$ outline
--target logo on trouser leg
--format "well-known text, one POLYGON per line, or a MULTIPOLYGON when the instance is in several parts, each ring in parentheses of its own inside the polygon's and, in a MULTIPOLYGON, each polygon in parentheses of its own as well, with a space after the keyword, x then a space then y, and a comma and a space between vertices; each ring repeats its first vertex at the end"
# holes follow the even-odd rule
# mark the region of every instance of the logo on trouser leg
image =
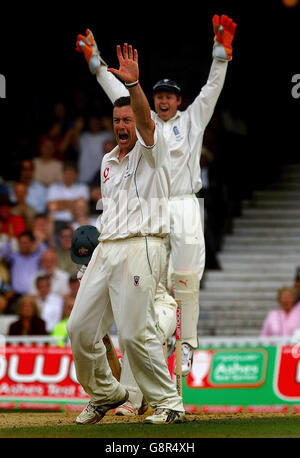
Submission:
POLYGON ((134 276, 134 286, 139 286, 140 276, 134 276))

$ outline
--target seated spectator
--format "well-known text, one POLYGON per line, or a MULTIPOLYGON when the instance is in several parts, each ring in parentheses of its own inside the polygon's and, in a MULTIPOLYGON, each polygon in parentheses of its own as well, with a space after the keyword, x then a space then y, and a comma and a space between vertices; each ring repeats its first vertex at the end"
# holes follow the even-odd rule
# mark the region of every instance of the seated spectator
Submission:
POLYGON ((0 314, 5 314, 8 307, 8 300, 4 295, 0 295, 0 314))
POLYGON ((61 347, 65 346, 70 344, 68 335, 67 330, 67 323, 75 302, 75 298, 68 297, 65 301, 62 316, 62 320, 58 323, 55 326, 51 334, 54 337, 59 337, 61 340, 58 341, 57 345, 61 347))
POLYGON ((26 203, 27 191, 27 185, 17 181, 14 185, 14 193, 16 200, 12 207, 11 212, 12 214, 22 216, 25 222, 27 230, 32 230, 32 226, 34 218, 37 212, 33 207, 26 203))
POLYGON ((46 275, 50 278, 51 288, 50 292, 63 296, 69 293, 69 275, 66 271, 62 270, 57 267, 57 256, 54 250, 48 248, 43 254, 41 258, 41 269, 37 273, 32 276, 31 282, 30 293, 35 295, 37 293, 36 286, 36 281, 37 277, 46 275))
POLYGON ((88 203, 85 199, 81 198, 77 200, 76 200, 74 204, 73 213, 74 220, 72 224, 73 230, 76 230, 79 226, 86 225, 92 225, 96 226, 99 231, 99 228, 100 224, 97 217, 91 216, 89 214, 89 208, 88 203))
POLYGON ((39 157, 34 159, 34 179, 47 187, 55 182, 63 182, 63 166, 62 162, 58 160, 53 158, 55 150, 54 142, 47 138, 45 138, 40 142, 39 151, 39 157))
POLYGON ((31 277, 40 269, 40 260, 43 253, 46 249, 45 245, 41 243, 37 244, 31 232, 25 230, 19 237, 19 252, 13 252, 10 242, 6 242, 3 246, 0 255, 8 264, 10 269, 11 283, 12 288, 15 293, 15 299, 20 295, 28 294, 30 287, 30 283, 31 277))
POLYGON ((12 203, 7 195, 2 194, 0 197, 0 208, 1 228, 1 232, 12 237, 18 238, 20 234, 26 230, 26 224, 24 219, 22 216, 13 214, 12 211, 12 203))
POLYGON ((295 330, 300 329, 300 302, 296 303, 297 295, 297 291, 294 287, 284 286, 278 292, 277 298, 280 308, 270 311, 265 319, 260 336, 292 336, 295 330))
POLYGON ((68 162, 64 166, 63 179, 63 183, 55 183, 49 186, 47 197, 48 208, 54 218, 56 225, 56 229, 68 222, 73 222, 73 213, 74 204, 77 199, 82 198, 88 201, 89 199, 89 190, 88 185, 77 183, 77 168, 75 164, 68 162))
POLYGON ((79 182, 90 184, 94 179, 96 174, 99 174, 99 171, 104 153, 103 148, 104 142, 113 138, 112 132, 108 129, 106 125, 103 125, 103 120, 98 115, 92 115, 89 120, 89 131, 84 131, 79 137, 78 147, 79 155, 78 163, 79 175, 79 182))
POLYGON ((11 323, 9 328, 8 335, 48 335, 45 326, 45 321, 39 317, 38 309, 35 297, 27 295, 20 297, 19 304, 17 312, 20 318, 15 322, 11 323))
POLYGON ((46 245, 53 246, 54 240, 53 242, 54 233, 53 235, 54 230, 52 226, 51 218, 49 217, 45 214, 37 214, 34 218, 33 223, 32 232, 36 240, 41 243, 45 243, 46 245))
MULTIPOLYGON (((34 165, 33 160, 27 159, 21 162, 21 168, 19 177, 18 181, 24 183, 27 187, 26 203, 35 209, 39 213, 44 213, 46 210, 46 200, 47 188, 43 185, 34 179, 34 165)), ((17 200, 12 189, 10 197, 13 203, 17 200)))
POLYGON ((37 303, 41 318, 45 321, 46 325, 46 329, 48 333, 51 333, 55 325, 61 320, 63 308, 63 298, 59 295, 50 292, 51 288, 51 284, 50 279, 47 275, 37 277, 36 282, 37 296, 37 303))
POLYGON ((70 255, 70 250, 72 239, 73 233, 73 229, 69 226, 65 226, 60 229, 58 237, 59 241, 59 245, 57 245, 54 249, 57 256, 58 263, 58 267, 66 272, 70 275, 76 275, 78 271, 78 265, 73 262, 70 255))

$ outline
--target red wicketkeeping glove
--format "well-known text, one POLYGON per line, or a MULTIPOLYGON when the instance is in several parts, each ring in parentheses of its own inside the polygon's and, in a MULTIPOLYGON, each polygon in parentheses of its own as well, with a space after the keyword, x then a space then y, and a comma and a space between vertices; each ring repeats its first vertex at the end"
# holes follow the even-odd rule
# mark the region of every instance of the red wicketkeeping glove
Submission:
POLYGON ((232 19, 225 15, 222 15, 220 19, 219 15, 218 15, 214 15, 212 20, 213 24, 213 28, 215 35, 215 41, 213 51, 213 56, 220 60, 227 61, 232 60, 232 43, 235 32, 237 25, 232 19))
POLYGON ((107 65, 101 57, 95 40, 93 34, 88 28, 86 31, 86 36, 79 34, 76 41, 76 51, 83 53, 84 56, 88 63, 91 74, 95 74, 97 69, 101 63, 101 62, 105 65, 107 65))

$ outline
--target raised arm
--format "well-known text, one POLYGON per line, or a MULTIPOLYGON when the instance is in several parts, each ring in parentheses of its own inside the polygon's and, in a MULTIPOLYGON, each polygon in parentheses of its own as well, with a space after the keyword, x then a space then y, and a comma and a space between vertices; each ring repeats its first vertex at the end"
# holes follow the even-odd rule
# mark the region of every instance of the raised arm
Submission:
POLYGON ((115 77, 112 73, 108 72, 108 66, 101 56, 96 42, 90 29, 86 29, 86 36, 80 34, 77 36, 76 47, 76 51, 83 53, 84 56, 88 64, 91 73, 95 75, 98 82, 113 104, 116 99, 117 99, 123 96, 129 96, 129 93, 124 84, 115 77))
POLYGON ((232 21, 232 19, 223 14, 221 18, 215 14, 212 21, 214 34, 213 60, 208 79, 206 84, 202 87, 201 91, 189 108, 197 122, 204 129, 210 120, 220 94, 223 87, 226 75, 228 63, 232 58, 232 42, 237 24, 232 21))
POLYGON ((123 54, 119 45, 117 47, 117 54, 120 66, 119 70, 111 68, 107 70, 122 79, 129 91, 131 102, 131 106, 135 116, 136 126, 146 146, 153 146, 154 142, 154 133, 155 127, 154 122, 151 117, 150 107, 147 99, 139 83, 138 53, 136 49, 133 50, 132 46, 125 43, 123 47, 123 54))

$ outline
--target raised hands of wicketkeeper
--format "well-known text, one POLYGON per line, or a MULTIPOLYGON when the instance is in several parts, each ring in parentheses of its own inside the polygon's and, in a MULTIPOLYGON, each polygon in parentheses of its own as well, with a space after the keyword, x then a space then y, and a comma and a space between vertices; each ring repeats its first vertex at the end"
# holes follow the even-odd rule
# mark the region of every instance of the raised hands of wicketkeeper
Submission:
POLYGON ((86 60, 88 62, 89 68, 92 74, 96 74, 97 68, 101 65, 101 61, 105 66, 106 64, 101 57, 95 40, 93 34, 90 29, 86 29, 86 35, 80 35, 82 34, 77 35, 76 44, 76 51, 83 53, 86 60))
POLYGON ((133 49, 132 45, 125 43, 123 46, 123 53, 119 44, 117 47, 117 55, 119 62, 119 66, 120 64, 119 70, 111 68, 107 70, 114 74, 118 77, 126 84, 131 84, 137 82, 139 78, 138 53, 136 49, 133 49))
POLYGON ((214 15, 212 20, 213 24, 213 28, 215 35, 215 41, 213 51, 213 56, 220 60, 227 61, 232 60, 232 43, 235 32, 237 25, 232 19, 225 15, 222 15, 220 19, 219 15, 218 15, 214 15))

